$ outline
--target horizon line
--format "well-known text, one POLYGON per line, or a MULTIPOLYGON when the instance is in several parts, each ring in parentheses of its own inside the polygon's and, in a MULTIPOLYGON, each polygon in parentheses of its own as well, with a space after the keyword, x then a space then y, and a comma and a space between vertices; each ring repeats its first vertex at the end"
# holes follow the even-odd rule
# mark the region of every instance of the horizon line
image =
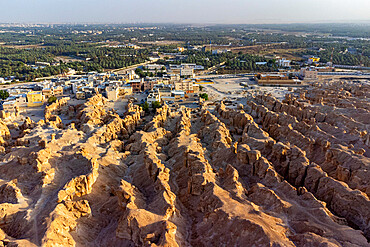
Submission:
POLYGON ((236 23, 238 22, 233 23, 229 23, 223 22, 225 23, 215 22, 81 22, 77 21, 71 22, 0 22, 0 25, 8 24, 19 25, 72 25, 116 25, 133 25, 131 24, 140 25, 146 24, 155 25, 280 25, 303 24, 370 24, 370 19, 368 20, 331 20, 309 21, 303 21, 299 22, 295 21, 287 22, 270 22, 268 21, 264 22, 236 23))

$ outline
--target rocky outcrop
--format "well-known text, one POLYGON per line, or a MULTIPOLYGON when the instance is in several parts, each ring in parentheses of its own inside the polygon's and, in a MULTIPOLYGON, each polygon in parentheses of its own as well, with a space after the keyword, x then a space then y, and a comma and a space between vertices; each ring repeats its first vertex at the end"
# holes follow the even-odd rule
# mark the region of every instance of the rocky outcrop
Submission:
POLYGON ((106 114, 106 112, 103 106, 106 104, 107 100, 101 94, 97 94, 91 98, 82 106, 80 108, 77 114, 77 119, 79 119, 81 123, 82 124, 91 125, 93 126, 98 125, 102 125, 103 123, 103 119, 106 114))
POLYGON ((97 94, 82 105, 70 106, 67 101, 59 101, 47 107, 44 120, 37 123, 28 118, 21 124, 0 121, 3 152, 0 157, 0 245, 73 246, 363 246, 369 246, 370 233, 369 168, 368 124, 369 102, 368 84, 331 82, 318 84, 306 89, 297 89, 280 101, 268 94, 255 94, 249 97, 246 105, 226 106, 222 101, 215 106, 208 101, 195 110, 180 106, 174 110, 165 105, 154 113, 144 113, 141 107, 129 102, 122 116, 107 108, 106 99, 97 94))
POLYGON ((57 101, 47 106, 46 105, 44 112, 44 114, 45 122, 49 121, 49 119, 55 115, 57 115, 61 114, 62 110, 65 113, 71 109, 67 106, 68 102, 71 99, 68 97, 64 97, 60 99, 55 100, 57 101))

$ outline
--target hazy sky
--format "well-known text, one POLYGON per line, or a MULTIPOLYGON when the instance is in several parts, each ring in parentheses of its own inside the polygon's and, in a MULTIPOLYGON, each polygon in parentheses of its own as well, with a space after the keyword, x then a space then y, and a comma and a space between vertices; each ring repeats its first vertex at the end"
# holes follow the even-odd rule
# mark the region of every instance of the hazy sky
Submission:
POLYGON ((23 0, 0 0, 0 23, 4 22, 61 23, 88 22, 101 23, 164 22, 187 23, 275 23, 298 22, 319 22, 342 21, 370 21, 370 0, 250 0, 129 0, 23 0))

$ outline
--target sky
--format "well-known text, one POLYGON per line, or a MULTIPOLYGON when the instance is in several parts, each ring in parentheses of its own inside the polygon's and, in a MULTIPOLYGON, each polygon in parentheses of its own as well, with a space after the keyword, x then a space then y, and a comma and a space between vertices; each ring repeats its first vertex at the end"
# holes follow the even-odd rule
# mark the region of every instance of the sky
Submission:
POLYGON ((370 21, 370 0, 249 0, 129 0, 22 0, 0 0, 0 23, 215 23, 219 24, 289 23, 312 22, 353 22, 370 21))

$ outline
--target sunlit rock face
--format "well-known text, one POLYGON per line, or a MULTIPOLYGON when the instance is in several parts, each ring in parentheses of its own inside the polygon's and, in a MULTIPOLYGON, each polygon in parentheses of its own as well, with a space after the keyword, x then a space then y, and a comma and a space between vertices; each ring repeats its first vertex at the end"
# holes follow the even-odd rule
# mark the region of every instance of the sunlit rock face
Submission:
POLYGON ((369 141, 369 85, 332 82, 317 85, 286 96, 282 102, 269 95, 255 95, 245 104, 231 110, 221 102, 212 108, 203 103, 201 108, 172 110, 165 105, 154 113, 145 115, 141 108, 130 103, 123 117, 106 108, 106 99, 100 95, 95 96, 82 105, 70 106, 67 99, 56 102, 45 109, 45 119, 36 123, 28 118, 17 126, 9 116, 0 121, 0 245, 23 246, 369 246, 370 232, 370 196, 369 141), (68 117, 72 121, 62 122, 68 117))

